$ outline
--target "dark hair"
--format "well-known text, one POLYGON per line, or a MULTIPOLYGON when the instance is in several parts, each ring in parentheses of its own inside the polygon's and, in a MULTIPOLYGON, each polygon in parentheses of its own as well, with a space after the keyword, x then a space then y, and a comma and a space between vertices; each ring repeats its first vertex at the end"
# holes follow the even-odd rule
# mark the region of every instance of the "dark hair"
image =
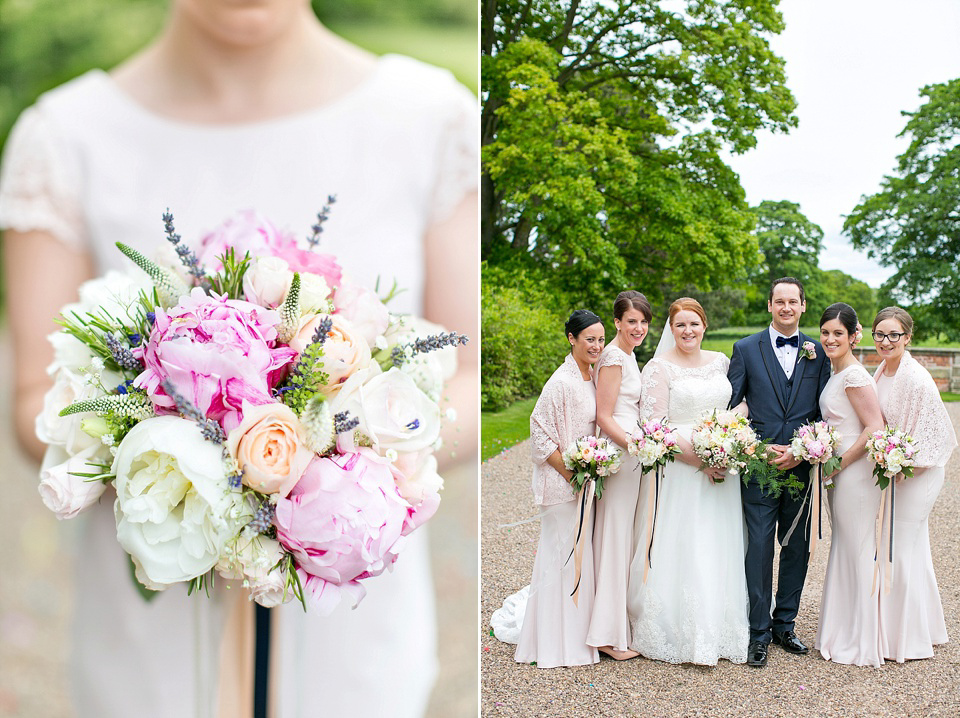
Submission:
POLYGON ((768 296, 768 302, 772 302, 774 290, 775 287, 780 284, 792 284, 798 287, 800 295, 801 302, 805 302, 805 293, 803 285, 801 281, 793 277, 780 277, 771 283, 771 284, 768 296))
POLYGON ((614 303, 613 313, 615 318, 620 320, 627 311, 632 308, 642 313, 648 322, 652 321, 652 311, 651 306, 645 295, 638 291, 632 290, 626 290, 619 293, 614 303))
POLYGON ((703 323, 705 329, 708 325, 705 312, 701 304, 695 299, 688 297, 682 297, 675 300, 670 306, 668 310, 669 320, 670 325, 673 326, 673 321, 677 313, 681 311, 691 311, 697 314, 703 323))
POLYGON ((879 323, 887 319, 894 319, 899 322, 907 335, 912 335, 914 323, 912 318, 907 311, 899 307, 891 306, 880 310, 873 321, 872 328, 875 331, 879 323))
POLYGON ((602 322, 599 316, 589 310, 583 309, 577 309, 572 312, 565 324, 565 335, 573 334, 575 340, 583 330, 595 324, 602 322))
POLYGON ((819 326, 823 326, 827 322, 831 320, 836 319, 840 321, 847 331, 849 336, 852 337, 856 334, 858 322, 857 314, 851 306, 842 302, 837 302, 827 307, 821 317, 819 326))

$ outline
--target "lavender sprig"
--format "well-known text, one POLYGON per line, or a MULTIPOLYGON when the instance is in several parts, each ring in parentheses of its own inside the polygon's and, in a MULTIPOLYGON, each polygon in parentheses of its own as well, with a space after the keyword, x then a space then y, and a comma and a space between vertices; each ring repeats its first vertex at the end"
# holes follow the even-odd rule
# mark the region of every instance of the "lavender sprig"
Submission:
POLYGON ((206 276, 206 271, 200 264, 195 252, 189 248, 186 244, 181 244, 181 235, 175 232, 172 213, 168 209, 162 216, 165 232, 167 236, 167 240, 173 244, 176 252, 181 262, 187 269, 190 275, 194 277, 201 286, 208 288, 210 283, 206 276))
POLYGON ((215 421, 208 418, 201 412, 187 399, 176 391, 175 385, 167 377, 160 383, 166 393, 174 402, 178 411, 185 417, 193 420, 200 428, 204 438, 216 444, 223 444, 226 436, 221 426, 215 421))
POLYGON ((449 332, 430 335, 424 338, 418 338, 408 344, 398 345, 393 348, 391 354, 391 359, 394 366, 399 368, 405 362, 413 359, 416 355, 441 349, 448 346, 457 346, 464 345, 470 340, 466 335, 449 332))
POLYGON ((334 430, 336 434, 340 434, 350 432, 359 426, 361 420, 357 417, 351 417, 349 411, 341 411, 334 415, 333 419, 334 425, 334 430))
POLYGON ((317 222, 311 226, 312 234, 307 239, 310 246, 311 250, 315 249, 319 244, 320 240, 320 236, 324 230, 323 225, 328 219, 331 207, 336 201, 336 195, 329 195, 326 203, 317 215, 317 222))
POLYGON ((257 534, 261 534, 265 533, 271 529, 276 513, 276 505, 269 501, 265 501, 260 505, 253 518, 247 525, 248 528, 257 534))
POLYGON ((110 351, 113 358, 121 368, 129 370, 141 370, 143 365, 140 360, 135 357, 130 349, 122 344, 117 335, 112 333, 105 334, 105 342, 107 347, 110 351))

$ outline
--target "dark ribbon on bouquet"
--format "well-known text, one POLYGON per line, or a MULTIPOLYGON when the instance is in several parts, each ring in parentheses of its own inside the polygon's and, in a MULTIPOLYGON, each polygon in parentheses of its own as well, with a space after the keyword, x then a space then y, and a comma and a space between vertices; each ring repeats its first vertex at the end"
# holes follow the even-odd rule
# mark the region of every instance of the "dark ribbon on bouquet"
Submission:
POLYGON ((658 513, 659 491, 662 478, 663 466, 657 465, 655 469, 654 481, 651 486, 652 496, 652 502, 647 502, 651 509, 648 513, 648 532, 646 540, 646 551, 647 561, 645 562, 643 576, 643 583, 646 582, 649 569, 652 569, 652 551, 655 532, 655 527, 658 513))
POLYGON ((876 590, 877 579, 883 563, 884 583, 884 593, 888 594, 891 589, 893 569, 895 499, 895 492, 896 478, 892 477, 888 486, 881 494, 881 502, 876 525, 876 539, 875 566, 871 590, 871 597, 876 590), (886 496, 889 491, 890 498, 890 507, 888 548, 886 561, 878 560, 880 557, 883 521, 885 510, 886 496))
POLYGON ((269 654, 271 623, 271 611, 255 602, 255 650, 253 698, 254 718, 267 718, 267 704, 269 665, 269 654))
POLYGON ((582 561, 586 531, 586 525, 589 521, 595 493, 595 480, 591 478, 584 481, 577 499, 579 506, 578 527, 574 545, 564 564, 565 567, 572 557, 574 558, 575 576, 575 585, 571 595, 574 603, 577 607, 582 568, 582 561))

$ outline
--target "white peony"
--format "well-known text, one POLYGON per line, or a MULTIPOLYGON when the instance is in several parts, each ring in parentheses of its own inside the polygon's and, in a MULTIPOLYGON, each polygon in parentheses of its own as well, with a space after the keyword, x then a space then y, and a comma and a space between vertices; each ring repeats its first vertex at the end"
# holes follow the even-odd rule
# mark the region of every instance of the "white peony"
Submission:
POLYGON ((229 488, 220 447, 203 439, 199 429, 192 421, 172 416, 164 416, 145 420, 137 424, 120 443, 113 466, 117 496, 115 507, 118 541, 134 560, 138 579, 147 587, 159 590, 173 583, 188 581, 205 573, 216 565, 227 542, 238 530, 235 518, 240 512, 242 495, 229 488))

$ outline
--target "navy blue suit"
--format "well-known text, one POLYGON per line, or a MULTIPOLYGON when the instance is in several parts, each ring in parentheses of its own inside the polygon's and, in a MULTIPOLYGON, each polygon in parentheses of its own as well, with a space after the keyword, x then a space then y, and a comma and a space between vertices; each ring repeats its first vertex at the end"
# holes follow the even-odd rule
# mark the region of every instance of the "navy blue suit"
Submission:
MULTIPOLYGON (((778 633, 793 630, 807 569, 809 538, 803 529, 810 509, 802 496, 795 500, 785 491, 778 499, 764 495, 754 481, 741 486, 743 506, 748 536, 745 566, 750 607, 750 640, 769 644, 772 630, 778 633), (778 583, 775 606, 771 616, 774 534, 780 544, 800 510, 803 515, 787 546, 781 546, 778 583)), ((814 342, 817 356, 812 362, 797 352, 797 363, 789 381, 771 345, 769 329, 735 342, 728 373, 732 388, 731 407, 736 406, 746 398, 751 424, 761 438, 776 444, 789 444, 796 427, 820 418, 819 397, 830 376, 830 365, 819 343, 800 332, 799 343, 814 342)), ((802 463, 790 472, 806 483, 809 479, 810 464, 802 463)))

